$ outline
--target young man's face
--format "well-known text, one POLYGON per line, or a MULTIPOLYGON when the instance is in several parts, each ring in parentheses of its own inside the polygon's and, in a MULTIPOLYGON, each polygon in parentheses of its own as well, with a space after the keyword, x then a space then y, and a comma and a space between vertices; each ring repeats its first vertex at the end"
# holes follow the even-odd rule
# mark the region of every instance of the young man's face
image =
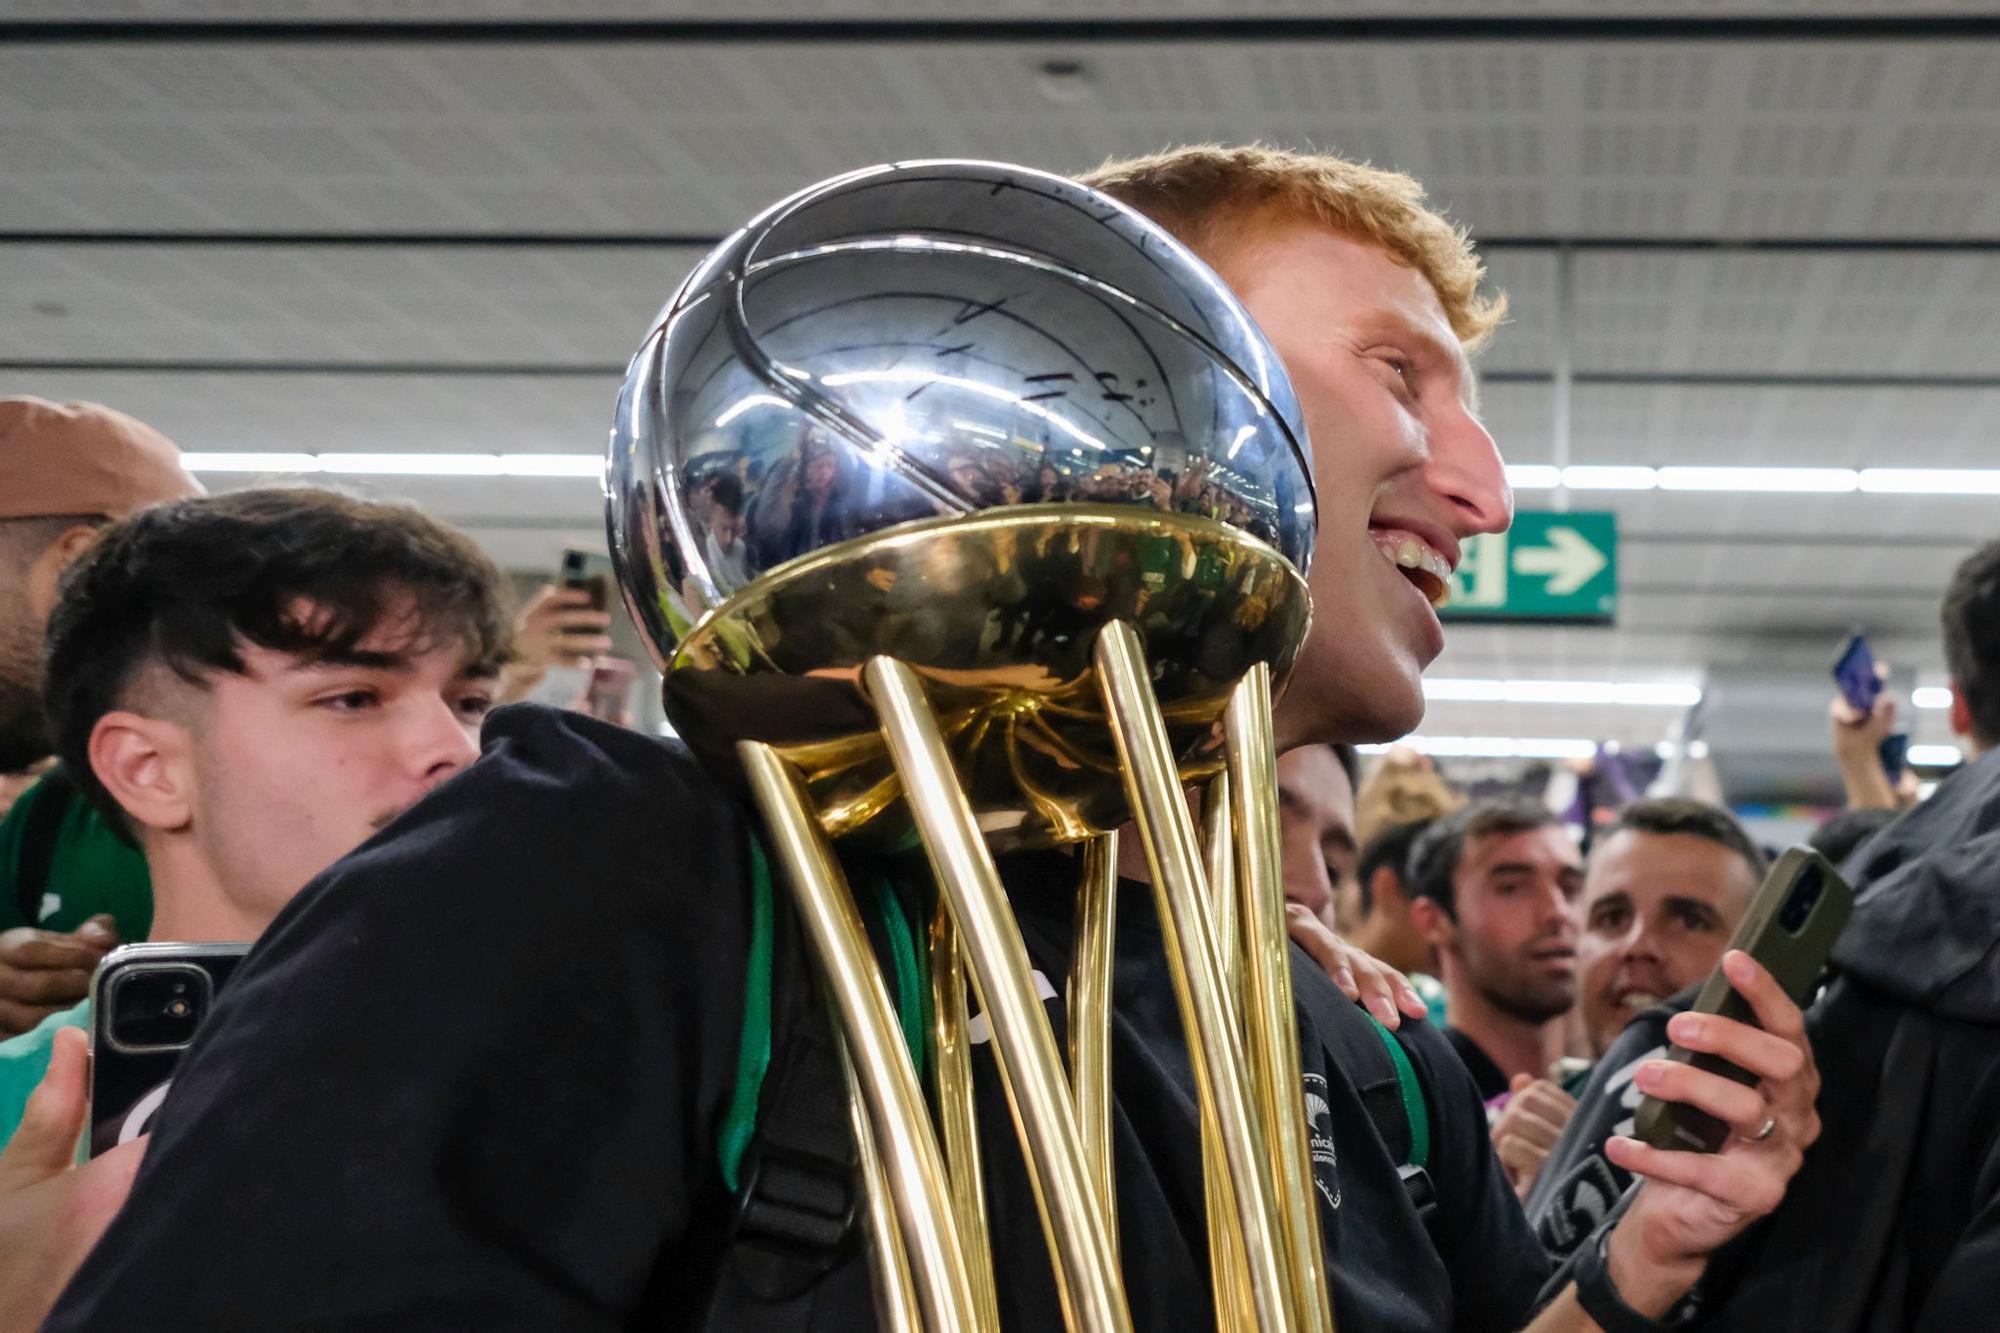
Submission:
POLYGON ((364 639, 353 663, 314 662, 245 644, 243 673, 214 672, 189 726, 195 795, 189 825, 220 886, 239 908, 268 920, 310 879, 366 840, 438 783, 477 758, 479 726, 492 701, 493 681, 455 641, 406 653, 407 634, 379 632, 364 639))
POLYGON ((1581 859, 1569 831, 1557 825, 1515 833, 1491 833, 1467 838, 1453 882, 1456 921, 1443 920, 1441 910, 1431 906, 1438 917, 1434 942, 1466 983, 1501 1010, 1529 1022, 1544 1022, 1565 1013, 1574 1003, 1576 991, 1576 929, 1571 911, 1584 877, 1581 859))
POLYGON ((1301 403, 1314 454, 1319 526, 1310 580, 1313 626, 1278 714, 1280 749, 1315 740, 1389 740, 1409 731, 1422 717, 1421 673, 1444 644, 1431 593, 1441 593, 1467 536, 1506 528, 1513 502, 1495 444, 1473 413, 1470 369, 1434 290, 1423 276, 1394 262, 1385 251, 1304 221, 1264 218, 1242 223, 1248 235, 1208 256, 1277 348, 1301 403))
POLYGON ((1342 765, 1329 746, 1318 744, 1301 747, 1281 756, 1277 764, 1281 834, 1281 870, 1286 899, 1304 905, 1331 928, 1336 927, 1334 906, 1338 889, 1353 878, 1356 850, 1352 827, 1355 809, 1354 791, 1342 765))
POLYGON ((1758 876, 1741 855, 1712 840, 1691 834, 1660 834, 1626 828, 1593 849, 1579 909, 1578 961, 1584 1022, 1594 1052, 1600 1055, 1637 1014, 1703 978, 1715 967, 1758 884, 1758 876))

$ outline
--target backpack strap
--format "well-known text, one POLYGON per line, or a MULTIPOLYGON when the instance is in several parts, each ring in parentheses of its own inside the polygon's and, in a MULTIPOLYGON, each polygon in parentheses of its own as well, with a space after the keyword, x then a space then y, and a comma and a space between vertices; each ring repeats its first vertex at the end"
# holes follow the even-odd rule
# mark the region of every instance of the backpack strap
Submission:
POLYGON ((1413 1065, 1401 1044, 1387 1027, 1370 1015, 1369 1019, 1385 1048, 1395 1068, 1399 1098, 1408 1133, 1406 1163, 1419 1169, 1427 1168, 1430 1152, 1430 1134, 1428 1106, 1413 1065))
MULTIPOLYGON (((805 949, 795 912, 776 904, 765 850, 753 834, 749 852, 752 886, 752 932, 736 1083, 718 1140, 720 1174, 739 1201, 704 1328, 800 1333, 809 1326, 823 1280, 850 1257, 861 1203, 841 1049, 805 949)), ((906 908, 887 882, 877 882, 877 910, 869 932, 878 958, 887 956, 901 1024, 921 1075, 928 991, 906 908)))
POLYGON ((1392 1158, 1398 1163, 1398 1173, 1413 1207, 1428 1227, 1436 1214, 1437 1198, 1434 1183, 1427 1169, 1431 1147, 1430 1114, 1424 1090, 1407 1052, 1390 1030, 1363 1010, 1375 1038, 1371 1040, 1358 1036, 1342 1044, 1346 1047, 1344 1065, 1392 1158))
POLYGON ((16 905, 26 926, 40 925, 42 900, 48 888, 63 821, 80 792, 64 767, 57 764, 21 799, 27 802, 16 866, 16 905))

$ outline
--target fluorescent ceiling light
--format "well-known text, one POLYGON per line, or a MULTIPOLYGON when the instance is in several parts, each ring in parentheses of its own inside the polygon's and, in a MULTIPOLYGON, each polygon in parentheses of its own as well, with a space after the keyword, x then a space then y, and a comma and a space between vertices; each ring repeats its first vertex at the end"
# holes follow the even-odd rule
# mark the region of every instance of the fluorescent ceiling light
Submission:
POLYGON ((1545 490, 1560 486, 1576 490, 1662 490, 1728 493, 1825 494, 1853 492, 1922 495, 2000 495, 2000 469, 1771 467, 1671 465, 1657 468, 1637 465, 1588 464, 1559 467, 1548 464, 1509 464, 1506 469, 1507 480, 1516 491, 1545 490))
POLYGON ((1657 486, 1657 471, 1651 467, 1614 465, 1571 465, 1562 469, 1563 485, 1570 489, 1589 490, 1650 490, 1657 486))
POLYGON ((717 429, 726 426, 744 413, 758 406, 767 406, 781 408, 788 408, 792 406, 787 400, 772 394, 753 393, 738 400, 722 411, 717 417, 714 424, 717 429))
POLYGON ((1808 467, 1684 466, 1668 466, 1657 469, 1657 483, 1660 489, 1737 492, 1812 493, 1836 493, 1856 490, 1860 482, 1854 469, 1808 467))
POLYGON ((575 477, 597 479, 602 477, 605 464, 603 456, 595 454, 523 454, 499 454, 502 475, 520 477, 575 477))
POLYGON ((1511 464, 1506 466, 1505 472, 1508 483, 1516 491, 1554 489, 1562 484, 1562 469, 1553 465, 1537 464, 1511 464))
POLYGON ((275 452, 233 452, 182 452, 179 457, 183 467, 192 472, 283 473, 315 472, 320 470, 317 456, 307 453, 275 452))
POLYGON ((1873 493, 1939 495, 1972 494, 1988 495, 2000 494, 2000 469, 1869 468, 1859 472, 1859 490, 1873 493))
POLYGON ((357 453, 336 452, 319 454, 320 470, 340 474, 393 475, 501 476, 499 456, 491 454, 357 453))
POLYGON ((1425 698, 1435 701, 1580 704, 1687 707, 1699 702, 1702 696, 1701 688, 1691 684, 1513 679, 1439 678, 1424 680, 1425 698))
POLYGON ((604 461, 600 454, 370 453, 183 452, 181 463, 191 472, 277 474, 331 473, 346 475, 568 477, 599 479, 604 461))
POLYGON ((1908 746, 1907 761, 1914 766, 1927 767, 1948 767, 1956 765, 1962 761, 1962 753, 1957 746, 1945 744, 1912 745, 1908 746))
POLYGON ((1950 708, 1953 692, 1947 687, 1916 687, 1911 693, 1911 702, 1915 708, 1930 710, 1941 710, 1950 708))
MULTIPOLYGON (((1589 739, 1485 736, 1409 736, 1398 742, 1435 757, 1550 759, 1587 758, 1596 755, 1597 743, 1589 739)), ((1385 745, 1358 746, 1360 753, 1374 754, 1383 752, 1392 747, 1385 745)))

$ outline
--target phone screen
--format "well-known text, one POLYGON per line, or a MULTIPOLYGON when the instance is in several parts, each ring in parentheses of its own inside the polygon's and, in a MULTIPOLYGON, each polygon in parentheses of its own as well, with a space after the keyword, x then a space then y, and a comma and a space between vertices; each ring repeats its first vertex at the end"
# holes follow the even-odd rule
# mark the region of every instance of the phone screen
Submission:
POLYGON ((1845 701, 1858 712, 1866 714, 1871 711, 1882 688, 1874 657, 1864 636, 1856 633, 1845 642, 1832 667, 1833 677, 1845 701))

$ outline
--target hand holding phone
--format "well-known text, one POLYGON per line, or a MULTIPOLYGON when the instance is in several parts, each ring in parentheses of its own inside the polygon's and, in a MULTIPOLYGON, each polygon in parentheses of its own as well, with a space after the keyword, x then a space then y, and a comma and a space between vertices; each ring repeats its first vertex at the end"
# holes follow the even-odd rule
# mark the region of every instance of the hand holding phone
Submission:
MULTIPOLYGON (((1792 848, 1779 857, 1743 917, 1725 953, 1741 951, 1761 965, 1795 1006, 1803 1007, 1852 911, 1853 892, 1827 860, 1806 848, 1792 848)), ((1635 1136, 1658 1149, 1716 1152, 1726 1143, 1732 1127, 1718 1116, 1686 1103, 1647 1096, 1635 1114, 1635 1136)), ((1758 1017, 1719 964, 1700 989, 1690 1015, 1713 1015, 1754 1026, 1758 1017)), ((1666 1059, 1749 1086, 1759 1081, 1756 1075, 1719 1055, 1693 1052, 1676 1043, 1666 1059)))
POLYGON ((1876 660, 1864 635, 1857 633, 1850 635, 1836 655, 1831 668, 1831 673, 1843 699, 1859 718, 1865 718, 1871 713, 1882 689, 1884 672, 1876 660))
POLYGON ((565 548, 559 575, 560 587, 585 593, 588 599, 588 609, 598 612, 607 611, 610 603, 611 585, 611 568, 608 556, 575 548, 565 548))
POLYGON ((180 1061, 221 990, 249 950, 249 943, 150 943, 121 947, 106 957, 91 980, 91 1072, 90 1155, 94 1157, 147 1133, 180 1061))

